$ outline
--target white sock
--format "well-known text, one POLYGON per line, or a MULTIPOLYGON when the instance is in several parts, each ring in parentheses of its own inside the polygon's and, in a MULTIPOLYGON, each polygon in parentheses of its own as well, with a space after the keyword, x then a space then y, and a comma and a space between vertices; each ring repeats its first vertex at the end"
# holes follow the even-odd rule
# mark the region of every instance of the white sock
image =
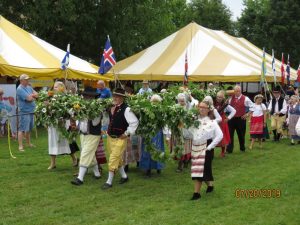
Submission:
POLYGON ((100 177, 101 175, 99 171, 98 165, 96 164, 93 168, 94 175, 97 177, 100 177))
POLYGON ((87 170, 87 168, 83 167, 79 167, 79 173, 77 178, 82 181, 83 181, 85 174, 87 170))
POLYGON ((122 178, 127 178, 127 174, 125 173, 124 166, 123 166, 119 168, 119 171, 122 178))
POLYGON ((109 170, 109 175, 107 181, 105 182, 109 184, 112 185, 113 178, 114 176, 114 172, 110 171, 109 170))

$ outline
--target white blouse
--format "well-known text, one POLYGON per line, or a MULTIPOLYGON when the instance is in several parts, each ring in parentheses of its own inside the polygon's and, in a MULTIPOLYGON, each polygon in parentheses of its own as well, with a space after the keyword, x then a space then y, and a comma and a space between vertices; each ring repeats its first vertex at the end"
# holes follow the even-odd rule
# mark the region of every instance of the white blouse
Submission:
POLYGON ((203 118, 199 118, 199 120, 200 124, 198 128, 193 127, 189 128, 190 133, 191 132, 193 139, 193 144, 195 145, 199 145, 203 144, 208 141, 206 140, 212 139, 212 142, 207 146, 207 150, 211 150, 212 149, 222 140, 223 136, 222 130, 221 130, 219 125, 218 124, 215 120, 211 120, 208 116, 203 118))
POLYGON ((265 104, 262 103, 261 105, 257 105, 257 104, 252 105, 252 106, 249 110, 253 112, 252 117, 259 117, 263 115, 264 113, 265 110, 266 112, 266 108, 265 104))

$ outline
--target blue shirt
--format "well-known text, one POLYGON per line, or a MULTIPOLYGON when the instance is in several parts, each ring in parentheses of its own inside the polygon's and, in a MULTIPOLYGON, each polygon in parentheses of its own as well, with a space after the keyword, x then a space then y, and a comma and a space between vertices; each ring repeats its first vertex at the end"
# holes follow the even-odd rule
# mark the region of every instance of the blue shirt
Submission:
POLYGON ((152 93, 152 89, 150 88, 146 88, 148 89, 141 88, 138 93, 138 94, 151 93, 152 93))
POLYGON ((24 87, 23 85, 19 85, 17 89, 17 93, 18 109, 21 112, 26 113, 30 113, 34 112, 35 108, 35 101, 28 101, 26 100, 28 96, 34 92, 33 88, 30 86, 28 86, 24 87))
POLYGON ((1 113, 2 109, 6 110, 7 112, 11 112, 12 110, 11 106, 5 104, 4 102, 0 101, 0 111, 1 113))
POLYGON ((102 89, 98 89, 97 88, 96 93, 100 94, 99 98, 103 98, 103 99, 107 98, 111 98, 112 96, 112 94, 110 90, 111 89, 105 88, 104 89, 100 90, 102 89))

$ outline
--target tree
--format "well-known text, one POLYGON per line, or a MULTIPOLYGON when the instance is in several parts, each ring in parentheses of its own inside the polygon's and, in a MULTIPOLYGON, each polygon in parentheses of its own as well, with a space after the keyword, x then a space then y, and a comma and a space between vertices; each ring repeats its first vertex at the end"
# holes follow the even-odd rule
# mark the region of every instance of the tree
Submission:
POLYGON ((222 0, 193 0, 188 4, 189 10, 188 14, 188 18, 190 21, 194 21, 200 25, 211 29, 222 30, 227 32, 231 34, 233 34, 234 30, 233 29, 233 24, 231 20, 231 16, 232 14, 231 12, 226 5, 222 3, 222 0))
POLYGON ((240 36, 244 37, 256 45, 261 48, 266 47, 267 51, 271 53, 271 49, 274 49, 277 58, 281 58, 281 53, 290 54, 290 58, 291 66, 296 67, 298 64, 300 57, 300 2, 291 0, 244 0, 245 9, 244 9, 242 14, 238 21, 238 32, 240 36))

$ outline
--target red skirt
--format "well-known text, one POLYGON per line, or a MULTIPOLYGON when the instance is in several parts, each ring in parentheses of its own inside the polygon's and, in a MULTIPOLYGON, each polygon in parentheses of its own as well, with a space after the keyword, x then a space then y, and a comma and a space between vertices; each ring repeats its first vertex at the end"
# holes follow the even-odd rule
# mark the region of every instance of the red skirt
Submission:
POLYGON ((225 117, 226 119, 225 115, 222 115, 222 120, 219 125, 220 125, 220 127, 223 133, 223 138, 221 142, 216 146, 218 147, 222 147, 228 145, 230 142, 230 134, 228 126, 228 123, 224 122, 225 117))
POLYGON ((99 164, 103 164, 107 163, 107 162, 104 150, 104 143, 102 138, 101 138, 96 152, 95 155, 96 155, 96 159, 98 163, 99 164))
POLYGON ((250 134, 263 134, 264 118, 263 114, 262 116, 256 117, 251 117, 250 126, 250 134))

